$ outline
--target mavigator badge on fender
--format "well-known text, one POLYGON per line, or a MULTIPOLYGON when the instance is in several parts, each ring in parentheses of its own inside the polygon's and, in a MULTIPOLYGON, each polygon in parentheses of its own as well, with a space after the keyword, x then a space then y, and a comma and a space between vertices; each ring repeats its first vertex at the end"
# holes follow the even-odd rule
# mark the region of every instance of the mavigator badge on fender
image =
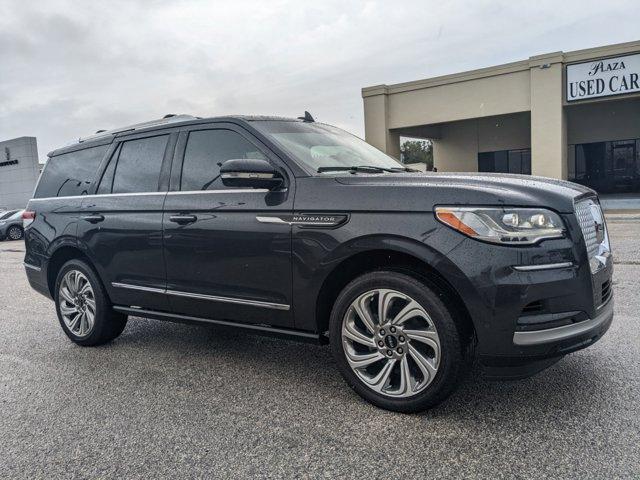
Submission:
POLYGON ((348 219, 348 215, 342 214, 333 214, 299 213, 295 213, 291 215, 274 215, 256 216, 256 218, 259 222, 266 223, 273 223, 295 225, 302 227, 311 227, 316 228, 320 227, 329 228, 333 228, 344 224, 348 219))

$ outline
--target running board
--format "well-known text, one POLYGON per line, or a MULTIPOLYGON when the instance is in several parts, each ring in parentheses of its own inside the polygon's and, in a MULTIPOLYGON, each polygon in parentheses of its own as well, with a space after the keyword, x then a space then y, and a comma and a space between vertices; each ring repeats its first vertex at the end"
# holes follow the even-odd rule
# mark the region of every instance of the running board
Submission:
POLYGON ((256 333, 268 336, 321 345, 328 343, 327 338, 321 334, 290 329, 274 327, 266 325, 246 324, 228 321, 207 319, 203 318, 150 310, 120 306, 113 306, 113 310, 129 315, 188 324, 209 325, 245 330, 256 333))

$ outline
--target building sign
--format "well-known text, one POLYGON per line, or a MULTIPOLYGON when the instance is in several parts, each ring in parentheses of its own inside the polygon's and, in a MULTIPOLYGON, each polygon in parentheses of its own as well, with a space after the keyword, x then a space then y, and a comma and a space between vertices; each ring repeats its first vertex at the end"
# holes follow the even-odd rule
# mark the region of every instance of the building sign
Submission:
POLYGON ((573 101, 607 96, 618 95, 640 92, 640 54, 598 60, 577 64, 566 65, 566 97, 568 102, 573 101))
POLYGON ((19 163, 18 160, 12 160, 11 157, 11 153, 9 147, 5 147, 5 155, 6 161, 4 161, 0 162, 0 167, 12 165, 15 165, 19 163))

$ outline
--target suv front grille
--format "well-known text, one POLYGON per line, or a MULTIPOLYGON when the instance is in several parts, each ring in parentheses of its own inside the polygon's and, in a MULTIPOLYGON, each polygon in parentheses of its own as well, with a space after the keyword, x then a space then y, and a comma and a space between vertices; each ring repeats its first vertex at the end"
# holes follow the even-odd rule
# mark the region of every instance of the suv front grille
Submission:
POLYGON ((592 199, 588 199, 575 203, 575 210, 576 216, 581 229, 587 253, 591 271, 594 274, 602 268, 606 263, 606 257, 609 253, 609 241, 603 214, 600 205, 592 199))

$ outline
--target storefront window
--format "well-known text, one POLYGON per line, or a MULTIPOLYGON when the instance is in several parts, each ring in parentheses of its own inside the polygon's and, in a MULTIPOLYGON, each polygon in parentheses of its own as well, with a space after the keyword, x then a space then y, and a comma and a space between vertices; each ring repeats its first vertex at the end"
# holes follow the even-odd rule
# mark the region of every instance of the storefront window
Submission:
POLYGON ((516 149, 514 150, 507 150, 491 152, 483 152, 478 154, 478 172, 484 172, 509 173, 518 174, 531 174, 531 149, 516 149))
POLYGON ((640 192, 640 138, 620 141, 598 142, 575 145, 575 154, 574 165, 569 165, 570 180, 590 187, 599 192, 608 193, 640 192))

